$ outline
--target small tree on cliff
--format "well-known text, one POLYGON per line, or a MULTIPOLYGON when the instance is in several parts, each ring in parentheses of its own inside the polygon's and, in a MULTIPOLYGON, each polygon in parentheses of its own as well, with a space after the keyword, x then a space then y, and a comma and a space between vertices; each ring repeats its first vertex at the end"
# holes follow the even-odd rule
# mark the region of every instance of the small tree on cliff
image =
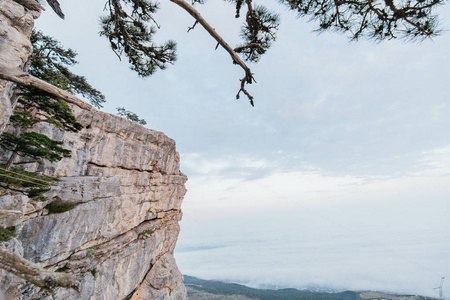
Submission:
MULTIPOLYGON (((78 131, 83 127, 76 119, 66 102, 48 93, 32 87, 21 86, 16 89, 12 100, 15 110, 10 120, 16 129, 15 134, 5 132, 0 137, 0 145, 12 153, 4 169, 10 169, 17 155, 32 158, 36 160, 45 159, 51 161, 59 160, 70 155, 71 151, 61 147, 62 142, 53 140, 45 135, 29 131, 37 122, 47 122, 74 132, 78 131)), ((67 67, 77 63, 75 59, 76 53, 70 49, 64 49, 59 42, 52 38, 44 35, 38 31, 33 31, 31 37, 33 51, 24 68, 31 74, 56 86, 61 89, 82 95, 89 99, 93 105, 100 107, 105 100, 104 95, 90 85, 84 77, 72 73, 67 67)))
POLYGON ((26 64, 25 69, 28 73, 72 94, 77 94, 81 95, 89 100, 91 104, 100 109, 105 101, 105 97, 101 92, 94 88, 89 84, 84 76, 76 75, 68 69, 78 63, 75 59, 78 53, 71 49, 65 49, 58 41, 51 37, 45 35, 39 31, 33 30, 30 40, 33 46, 33 51, 26 64))
POLYGON ((35 124, 43 121, 50 122, 60 127, 73 131, 77 131, 81 129, 82 125, 76 121, 68 105, 63 100, 50 98, 49 95, 38 90, 32 90, 24 88, 19 99, 19 106, 10 119, 16 130, 16 134, 5 132, 0 136, 0 145, 12 153, 5 167, 6 171, 10 169, 17 155, 28 157, 38 160, 45 159, 51 161, 56 161, 71 155, 71 151, 61 147, 63 142, 54 140, 40 133, 27 131, 35 124), (23 94, 26 92, 30 94, 23 94))
POLYGON ((132 112, 127 110, 123 107, 118 107, 117 110, 117 115, 118 115, 132 121, 141 125, 146 125, 147 123, 144 119, 138 118, 140 117, 136 114, 132 112))
MULTIPOLYGON (((39 122, 48 122, 70 131, 77 132, 83 127, 76 119, 67 103, 57 95, 42 90, 32 85, 19 85, 11 98, 12 105, 15 109, 10 119, 15 129, 15 133, 4 132, 0 137, 0 146, 12 152, 7 164, 6 169, 11 167, 17 155, 29 157, 38 160, 44 159, 54 161, 70 155, 71 151, 61 147, 62 142, 54 140, 45 135, 31 131, 34 125, 39 122)), ((77 63, 75 59, 76 53, 70 49, 65 49, 55 40, 37 31, 33 31, 31 37, 33 52, 24 67, 24 71, 28 71, 33 77, 46 81, 60 90, 83 95, 95 106, 100 108, 105 101, 105 97, 88 83, 84 77, 72 73, 68 67, 72 66, 77 63)), ((0 247, 0 266, 4 269, 25 279, 42 288, 51 289, 57 286, 78 289, 78 281, 72 274, 53 272, 47 270, 43 271, 42 267, 35 264, 4 248, 0 247)), ((47 190, 48 183, 39 177, 33 177, 30 171, 13 178, 8 175, 9 179, 6 186, 1 187, 27 193, 30 197, 38 195, 47 190), (8 183, 18 181, 22 183, 23 177, 25 182, 21 186, 32 187, 29 189, 16 189, 8 183), (35 184, 41 187, 34 188, 35 184)), ((1 209, 0 215, 18 212, 1 209)), ((6 178, 5 174, 0 176, 1 179, 6 178)))

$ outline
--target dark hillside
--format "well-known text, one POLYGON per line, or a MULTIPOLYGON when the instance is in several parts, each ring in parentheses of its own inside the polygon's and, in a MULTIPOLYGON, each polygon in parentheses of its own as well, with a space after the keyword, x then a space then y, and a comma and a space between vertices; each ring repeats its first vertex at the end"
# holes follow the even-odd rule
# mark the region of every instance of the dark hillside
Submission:
POLYGON ((252 299, 271 300, 297 300, 301 299, 308 300, 316 300, 321 299, 328 300, 338 300, 361 299, 358 293, 350 291, 348 291, 337 293, 324 293, 298 290, 290 288, 286 289, 274 290, 256 289, 237 284, 217 281, 204 280, 189 276, 184 275, 185 285, 194 289, 217 295, 242 295, 252 299))
POLYGON ((362 291, 348 291, 332 293, 322 292, 317 292, 306 290, 301 290, 290 288, 276 290, 251 288, 243 285, 212 280, 203 280, 192 276, 184 275, 184 282, 186 286, 188 294, 188 300, 247 300, 251 299, 268 300, 350 300, 354 299, 369 300, 431 300, 435 298, 409 295, 390 295, 378 292, 362 291))

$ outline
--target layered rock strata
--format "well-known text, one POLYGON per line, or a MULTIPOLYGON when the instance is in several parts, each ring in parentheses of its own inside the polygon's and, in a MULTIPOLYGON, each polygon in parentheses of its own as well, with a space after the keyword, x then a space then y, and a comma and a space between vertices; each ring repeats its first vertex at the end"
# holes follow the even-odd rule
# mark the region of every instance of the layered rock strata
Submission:
MULTIPOLYGON (((49 270, 74 274, 80 282, 79 290, 60 288, 43 290, 15 276, 0 269, 0 289, 12 299, 186 299, 186 293, 181 274, 177 268, 173 254, 179 231, 178 223, 182 215, 180 206, 185 192, 186 176, 179 171, 179 156, 175 148, 175 142, 160 132, 148 129, 125 119, 99 111, 93 108, 83 109, 73 105, 74 115, 85 127, 78 133, 68 132, 46 123, 37 124, 35 130, 57 140, 64 141, 64 147, 72 150, 72 156, 58 162, 38 164, 20 159, 17 164, 31 171, 37 171, 50 176, 58 177, 59 181, 53 182, 51 191, 44 194, 46 200, 31 199, 27 195, 0 189, 0 209, 20 211, 20 213, 0 217, 0 227, 14 226, 18 237, 0 243, 0 247, 8 249, 49 270), (52 202, 76 204, 75 208, 62 213, 50 213, 46 206, 52 202)), ((29 38, 34 19, 40 12, 31 12, 11 0, 0 0, 0 63, 14 69, 21 69, 31 50, 29 38)), ((5 123, 11 113, 9 99, 12 87, 8 82, 0 81, 0 126, 5 123)), ((10 154, 2 152, 0 156, 4 162, 10 154)))
MULTIPOLYGON (((22 194, 5 194, 0 197, 2 209, 20 210, 22 214, 3 218, 0 225, 4 227, 15 226, 19 237, 8 244, 27 259, 41 264, 50 270, 57 270, 76 274, 81 282, 81 290, 57 288, 53 295, 57 299, 185 299, 185 290, 181 274, 177 269, 173 254, 179 231, 178 222, 181 218, 181 202, 186 191, 185 186, 186 176, 179 171, 179 156, 175 149, 175 142, 162 133, 148 129, 120 117, 95 110, 84 110, 74 107, 75 116, 86 127, 79 133, 67 132, 47 124, 39 124, 36 129, 54 139, 64 141, 64 147, 72 150, 72 156, 55 163, 34 164, 23 160, 18 163, 29 170, 35 170, 47 175, 59 177, 59 181, 53 185, 52 190, 46 193, 47 201, 33 200, 22 194), (64 213, 50 214, 44 206, 54 201, 79 204, 74 208, 64 213)), ((45 296, 41 291, 14 279, 10 285, 4 277, 2 287, 17 298, 32 299, 45 296)))
MULTIPOLYGON (((29 39, 34 25, 34 19, 40 15, 39 11, 28 10, 13 0, 0 0, 0 65, 15 70, 22 70, 25 63, 32 50, 32 47, 29 39)), ((0 132, 2 132, 11 114, 10 96, 11 96, 13 84, 6 81, 0 80, 0 132)))

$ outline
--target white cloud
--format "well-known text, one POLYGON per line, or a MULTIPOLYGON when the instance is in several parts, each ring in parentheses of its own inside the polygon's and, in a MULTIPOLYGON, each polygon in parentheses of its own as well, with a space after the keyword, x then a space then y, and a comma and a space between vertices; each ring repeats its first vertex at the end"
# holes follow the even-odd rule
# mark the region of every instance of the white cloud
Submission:
MULTIPOLYGON (((196 176, 203 176, 212 177, 217 175, 226 176, 227 172, 241 171, 257 172, 268 168, 272 165, 265 160, 256 158, 243 154, 229 155, 222 157, 219 159, 215 158, 211 158, 206 155, 198 153, 181 154, 181 159, 182 169, 189 174, 196 176)), ((234 177, 237 174, 233 173, 234 177)))
MULTIPOLYGON (((184 273, 204 278, 236 281, 253 286, 304 287, 318 286, 340 289, 372 289, 401 293, 416 293, 436 297, 432 289, 441 276, 449 276, 450 262, 447 257, 450 246, 450 229, 448 197, 450 193, 450 146, 425 153, 411 172, 401 176, 339 177, 319 169, 291 172, 275 172, 253 180, 227 176, 226 168, 195 175, 189 179, 189 191, 183 204, 184 217, 176 254, 180 268, 184 273)), ((262 167, 266 165, 258 160, 245 157, 249 167, 262 167)), ((225 159, 223 165, 230 166, 230 159, 225 159)), ((210 166, 222 164, 209 161, 210 166)))

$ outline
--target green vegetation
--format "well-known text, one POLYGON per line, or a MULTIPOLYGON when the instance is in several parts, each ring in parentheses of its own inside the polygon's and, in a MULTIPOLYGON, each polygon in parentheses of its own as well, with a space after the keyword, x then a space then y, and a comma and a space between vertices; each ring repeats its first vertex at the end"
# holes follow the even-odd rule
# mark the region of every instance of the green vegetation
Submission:
MULTIPOLYGON (((188 300, 241 300, 253 299, 268 300, 355 300, 368 299, 372 300, 387 299, 399 299, 397 295, 391 295, 375 292, 360 292, 350 291, 331 293, 292 289, 293 288, 275 290, 250 288, 242 285, 211 280, 203 280, 192 276, 184 275, 184 282, 187 288, 188 296, 188 300), (374 298, 367 294, 373 294, 374 298)), ((418 296, 401 295, 404 299, 427 300, 432 300, 433 298, 418 296)))
MULTIPOLYGON (((74 94, 79 94, 88 99, 94 107, 101 108, 105 101, 105 97, 102 93, 91 86, 85 77, 73 73, 68 69, 78 63, 76 60, 77 53, 71 49, 65 49, 58 41, 51 37, 45 35, 39 31, 33 30, 30 40, 33 46, 33 52, 29 59, 30 67, 28 71, 31 75, 50 83, 55 86, 74 94)), ((64 121, 66 116, 58 115, 58 117, 63 117, 64 121)), ((54 103, 54 105, 60 105, 60 103, 54 103)))
POLYGON ((65 266, 56 270, 55 272, 64 272, 68 270, 69 269, 65 264, 65 266))
POLYGON ((58 180, 58 178, 41 175, 35 172, 27 171, 21 168, 12 168, 9 170, 4 170, 4 165, 0 165, 0 187, 3 188, 16 191, 21 192, 27 195, 34 200, 43 201, 48 200, 42 194, 50 190, 50 185, 54 182, 58 180))
POLYGON ((88 270, 95 278, 96 272, 97 272, 95 268, 88 270))
POLYGON ((194 289, 217 295, 241 295, 250 298, 265 300, 300 300, 298 299, 307 300, 350 300, 354 299, 357 300, 361 299, 358 293, 350 291, 335 293, 313 292, 294 289, 290 288, 286 289, 274 290, 256 289, 233 283, 226 283, 218 281, 203 280, 190 276, 184 275, 184 281, 186 285, 194 289))
POLYGON ((15 231, 15 227, 12 227, 4 228, 0 226, 0 242, 8 241, 10 239, 16 237, 15 231))
POLYGON ((138 238, 140 238, 142 236, 147 235, 151 236, 155 231, 156 230, 145 230, 143 231, 138 234, 138 238))
MULTIPOLYGON (((45 159, 51 161, 56 161, 60 160, 64 157, 70 157, 71 151, 61 147, 62 142, 53 140, 42 134, 34 132, 25 132, 19 135, 15 135, 5 131, 0 138, 0 143, 3 148, 11 151, 12 153, 11 158, 15 158, 16 155, 33 158, 38 161, 45 159)), ((5 169, 9 169, 10 163, 5 169)))
POLYGON ((80 204, 78 203, 73 202, 58 200, 54 200, 56 201, 53 201, 44 207, 49 211, 50 214, 56 214, 66 212, 71 210, 80 204))
POLYGON ((47 198, 41 195, 41 194, 51 190, 50 188, 32 188, 27 192, 28 196, 29 197, 35 199, 35 200, 44 201, 48 200, 47 198))
POLYGON ((17 188, 37 187, 42 184, 48 185, 55 181, 60 180, 57 178, 38 174, 37 172, 33 172, 27 171, 22 168, 11 168, 10 172, 4 171, 4 165, 0 165, 0 182, 12 185, 17 188))
MULTIPOLYGON (((347 34, 350 39, 355 40, 366 38, 378 41, 400 38, 407 40, 422 40, 436 36, 441 32, 439 19, 435 12, 439 6, 445 4, 446 0, 419 0, 397 1, 346 0, 334 1, 310 0, 280 0, 276 1, 301 18, 315 22, 316 32, 337 32, 347 34)), ((100 19, 101 29, 99 34, 108 40, 112 50, 120 60, 123 55, 128 59, 131 69, 143 78, 153 74, 159 69, 163 70, 177 60, 177 45, 175 41, 169 40, 161 44, 155 43, 155 36, 164 21, 160 24, 157 13, 160 8, 159 2, 155 0, 107 0, 104 6, 105 15, 100 19)), ((274 44, 280 24, 279 14, 252 0, 228 0, 235 8, 234 16, 230 14, 229 19, 242 17, 243 21, 240 32, 241 42, 233 48, 199 13, 195 7, 209 2, 204 0, 170 0, 173 4, 177 5, 194 18, 192 27, 188 27, 188 31, 194 29, 197 24, 205 29, 217 43, 216 48, 220 46, 230 54, 233 64, 239 65, 244 72, 244 77, 240 79, 239 90, 235 98, 239 99, 241 92, 247 96, 253 106, 253 96, 246 89, 246 85, 255 82, 253 73, 245 62, 257 62, 274 44)), ((64 17, 57 0, 46 0, 60 17, 64 17)))
POLYGON ((146 125, 147 123, 144 119, 140 119, 138 115, 130 111, 124 109, 126 108, 122 107, 118 107, 117 110, 118 111, 117 114, 118 115, 132 121, 141 125, 146 125))
MULTIPOLYGON (((0 146, 11 153, 7 163, 3 169, 10 170, 15 161, 17 156, 27 157, 39 162, 43 160, 56 161, 71 155, 71 151, 62 147, 63 142, 55 140, 41 133, 35 132, 35 125, 44 122, 49 123, 69 131, 77 132, 83 128, 82 124, 77 121, 68 104, 63 100, 53 95, 33 87, 19 85, 14 91, 11 101, 14 111, 9 121, 14 127, 14 131, 4 132, 0 135, 0 146)), ((100 108, 105 100, 104 95, 94 88, 87 82, 85 77, 73 73, 68 69, 77 63, 75 59, 77 54, 73 50, 63 48, 58 41, 37 31, 33 30, 30 40, 33 47, 33 52, 24 66, 24 70, 36 77, 70 93, 77 93, 89 99, 94 106, 100 108)))
POLYGON ((95 253, 96 247, 93 247, 86 249, 86 257, 90 258, 93 257, 94 257, 95 253))

